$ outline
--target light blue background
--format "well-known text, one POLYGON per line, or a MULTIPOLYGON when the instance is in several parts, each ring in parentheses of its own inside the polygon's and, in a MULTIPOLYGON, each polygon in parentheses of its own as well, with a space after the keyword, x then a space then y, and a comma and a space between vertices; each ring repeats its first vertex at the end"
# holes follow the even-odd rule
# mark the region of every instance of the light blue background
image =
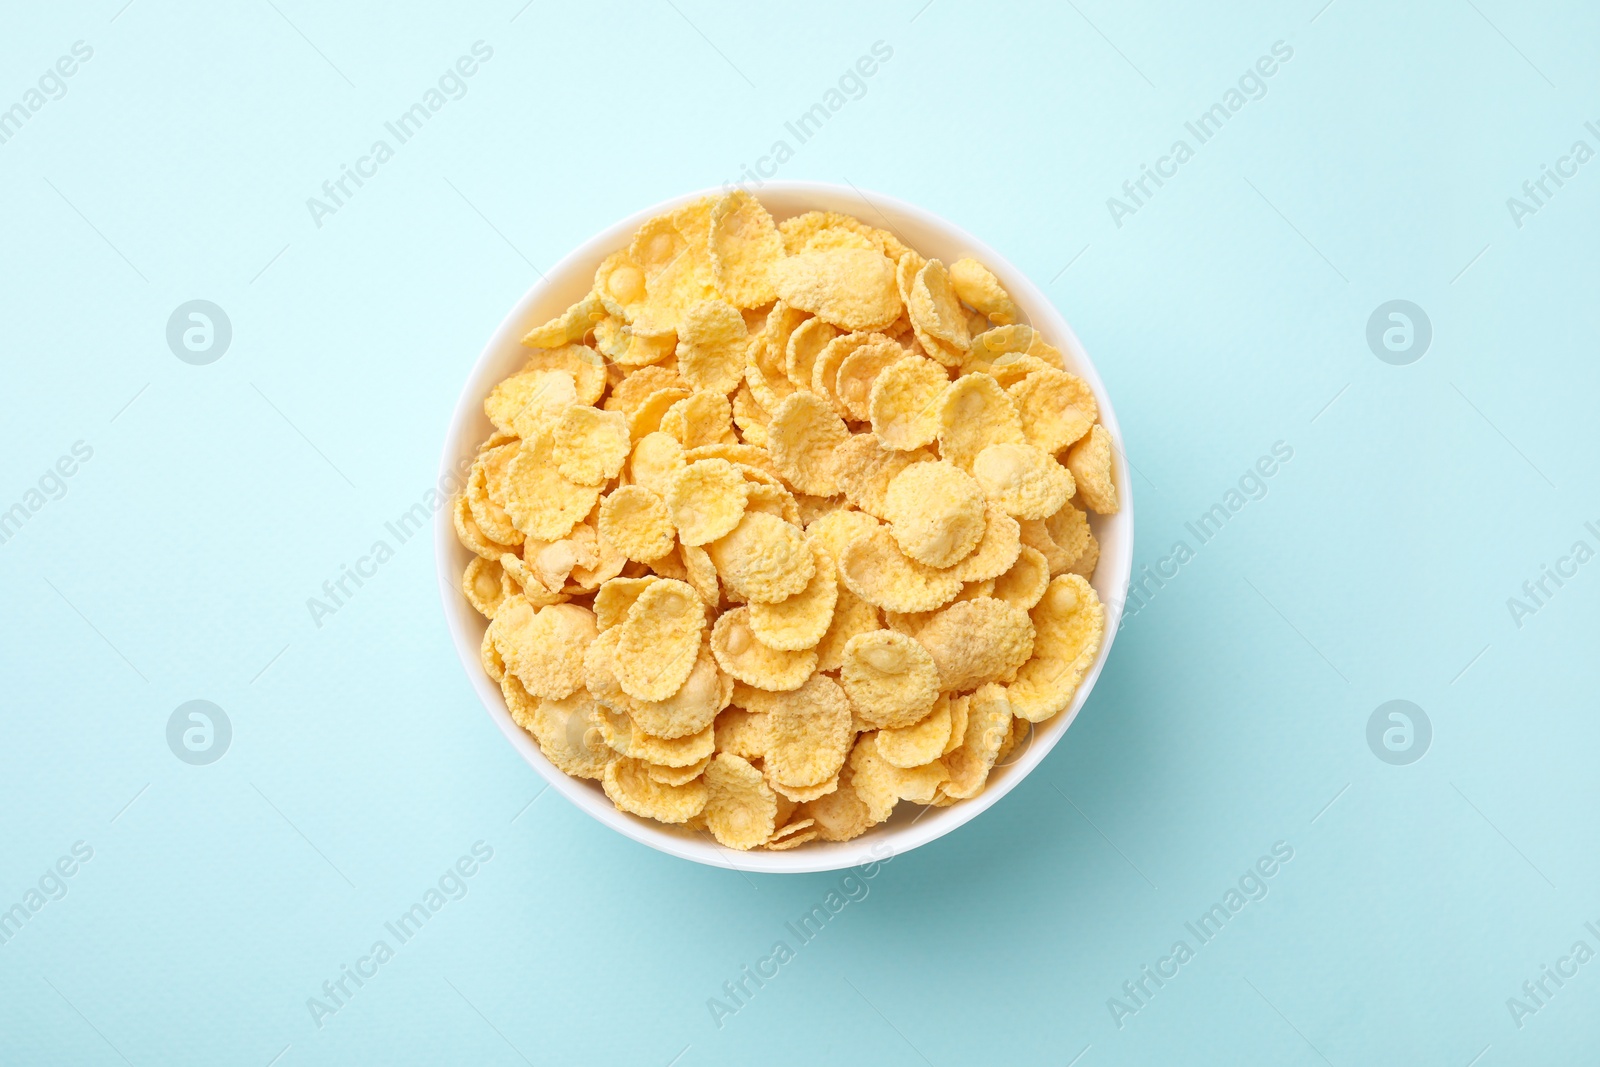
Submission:
POLYGON ((17 901, 80 839, 95 854, 0 952, 0 1060, 9 1063, 549 1063, 1536 1064, 1572 1063, 1600 1046, 1600 962, 1591 962, 1518 1028, 1505 1003, 1600 921, 1595 823, 1600 562, 1590 562, 1519 628, 1505 603, 1600 521, 1595 408, 1600 162, 1589 163, 1518 229, 1505 202, 1600 120, 1600 8, 1474 0, 1022 5, 959 3, 720 5, 697 0, 585 5, 516 0, 433 5, 97 2, 9 7, 0 41, 0 108, 12 104, 78 39, 94 56, 0 151, 0 314, 5 324, 0 509, 14 504, 79 439, 94 455, 0 552, 3 603, 0 908, 17 901), (720 1030, 705 1005, 841 878, 746 876, 669 859, 606 830, 542 787, 479 708, 446 638, 426 537, 412 540, 319 629, 305 604, 432 483, 449 410, 484 339, 541 270, 605 224, 667 196, 737 178, 877 40, 894 55, 779 173, 893 193, 962 224, 1039 281, 1077 328, 1115 400, 1138 477, 1138 565, 1153 563, 1278 440, 1295 455, 1126 627, 1082 717, 1038 772, 974 824, 890 864, 720 1030), (1269 887, 1119 1030, 1106 1005, 1279 840, 1295 850, 1269 887), (478 840, 494 858, 320 1030, 305 1005, 478 840), (494 58, 340 210, 316 227, 305 205, 479 39, 494 58), (1116 227, 1105 204, 1280 39, 1294 56, 1143 208, 1116 227), (167 750, 167 716, 194 697, 222 705, 235 734, 220 763, 189 767, 167 750), (1391 367, 1367 348, 1367 316, 1395 297, 1424 307, 1435 337, 1419 363, 1391 367), (214 365, 180 363, 164 341, 172 309, 200 297, 226 309, 235 337, 214 365), (1424 707, 1435 735, 1421 762, 1391 767, 1367 748, 1367 717, 1395 697, 1424 707))

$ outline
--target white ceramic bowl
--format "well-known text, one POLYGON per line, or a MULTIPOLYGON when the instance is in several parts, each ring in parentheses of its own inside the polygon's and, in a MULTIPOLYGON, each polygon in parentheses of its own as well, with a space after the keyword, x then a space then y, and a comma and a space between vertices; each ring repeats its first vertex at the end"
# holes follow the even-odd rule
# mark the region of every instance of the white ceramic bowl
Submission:
MULTIPOLYGON (((1070 708, 1045 723, 991 775, 987 789, 977 797, 938 809, 903 803, 892 818, 849 843, 814 843, 779 852, 729 850, 706 836, 617 811, 596 782, 572 778, 557 770, 509 715, 498 685, 483 672, 479 652, 486 623, 460 593, 459 581, 471 555, 456 539, 450 507, 436 513, 436 561, 445 617, 462 665, 489 715, 522 757, 566 798, 606 826, 652 848, 700 863, 754 872, 797 873, 839 869, 906 852, 955 830, 998 802, 1043 760, 1065 733, 1092 690, 1114 642, 1130 576, 1133 546, 1133 501, 1119 428, 1110 398, 1078 338, 1040 289, 992 249, 942 218, 891 197, 823 183, 774 180, 754 192, 777 220, 815 209, 840 211, 891 231, 922 254, 949 263, 968 255, 989 266, 1043 337, 1063 350, 1070 370, 1087 381, 1097 397, 1101 420, 1115 441, 1114 474, 1121 498, 1121 511, 1108 518, 1090 516, 1102 549, 1093 584, 1106 607, 1106 631, 1098 658, 1084 677, 1070 708)), ((495 384, 520 368, 527 354, 519 340, 529 329, 557 315, 589 292, 596 266, 608 253, 625 246, 645 220, 717 190, 690 193, 655 205, 604 229, 564 258, 528 290, 490 338, 462 389, 444 445, 440 477, 453 474, 492 430, 481 403, 495 384)))

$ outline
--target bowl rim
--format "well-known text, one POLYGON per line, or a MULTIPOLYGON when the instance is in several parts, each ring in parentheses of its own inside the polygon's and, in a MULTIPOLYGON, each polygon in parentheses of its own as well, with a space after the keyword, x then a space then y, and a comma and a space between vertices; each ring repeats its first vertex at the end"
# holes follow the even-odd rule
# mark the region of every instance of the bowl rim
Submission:
MULTIPOLYGON (((833 183, 775 179, 746 190, 758 197, 796 198, 812 204, 799 210, 847 210, 869 222, 874 213, 893 231, 892 213, 934 232, 993 271, 1031 321, 1065 353, 1072 371, 1091 385, 1113 447, 1113 473, 1119 493, 1119 511, 1114 516, 1090 516, 1101 542, 1101 557, 1093 581, 1105 609, 1105 632, 1095 661, 1084 674, 1069 708, 1033 728, 1024 752, 1000 769, 980 795, 944 808, 923 807, 907 822, 898 815, 849 842, 816 844, 789 851, 731 850, 706 835, 695 837, 618 810, 594 782, 565 775, 545 758, 534 739, 512 721, 500 689, 481 667, 480 650, 484 621, 460 592, 460 574, 472 555, 456 537, 452 490, 434 516, 435 564, 445 618, 457 655, 480 702, 506 739, 547 783, 597 821, 635 841, 680 859, 750 873, 809 873, 844 869, 907 852, 948 834, 998 803, 1037 767, 1066 733, 1094 689, 1118 632, 1132 572, 1133 544, 1133 495, 1120 426, 1105 386, 1077 335, 1042 289, 990 246, 943 217, 892 196, 833 183)), ((644 221, 707 196, 720 195, 736 187, 730 184, 677 195, 618 220, 580 244, 537 278, 499 323, 474 361, 452 412, 441 455, 438 486, 463 484, 462 458, 472 456, 483 435, 468 430, 483 423, 482 400, 505 372, 493 369, 517 349, 527 329, 554 316, 584 294, 572 284, 577 268, 587 280, 602 257, 625 245, 644 221), (565 291, 576 292, 563 304, 557 298, 565 291)))

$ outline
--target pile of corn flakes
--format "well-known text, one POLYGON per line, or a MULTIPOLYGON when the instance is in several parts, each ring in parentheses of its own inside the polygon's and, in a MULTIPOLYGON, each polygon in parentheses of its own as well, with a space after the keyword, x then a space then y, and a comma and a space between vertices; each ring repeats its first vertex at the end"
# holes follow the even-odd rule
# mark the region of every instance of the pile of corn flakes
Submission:
POLYGON ((589 295, 525 337, 527 366, 495 387, 483 405, 496 431, 482 444, 453 514, 460 541, 475 554, 461 581, 465 597, 490 620, 482 645, 483 668, 500 683, 509 712, 560 771, 598 781, 619 810, 708 833, 730 849, 790 849, 812 841, 848 841, 889 818, 899 801, 943 807, 976 796, 1028 728, 1065 710, 1101 645, 1105 613, 1090 583, 1100 550, 1085 513, 1117 511, 1111 444, 1092 391, 1029 324, 994 275, 978 261, 925 259, 892 234, 842 214, 812 211, 777 223, 756 198, 738 190, 655 217, 599 266, 589 295))

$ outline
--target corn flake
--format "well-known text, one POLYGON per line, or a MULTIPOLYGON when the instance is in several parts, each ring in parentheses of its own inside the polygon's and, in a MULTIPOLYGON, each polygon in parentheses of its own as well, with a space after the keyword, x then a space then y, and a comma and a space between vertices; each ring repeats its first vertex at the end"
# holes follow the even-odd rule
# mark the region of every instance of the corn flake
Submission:
POLYGON ((1000 443, 985 447, 974 460, 971 469, 985 496, 1010 515, 1020 519, 1040 519, 1058 512, 1073 494, 1075 484, 1072 474, 1051 455, 1030 444, 1000 443))
POLYGON ((679 327, 676 354, 679 374, 692 388, 724 394, 731 394, 743 380, 749 337, 743 318, 734 306, 721 300, 710 300, 697 304, 686 312, 679 327))
POLYGON ((1104 609, 1091 585, 1078 575, 1064 574, 1053 579, 1042 599, 1029 614, 1035 629, 1034 652, 1006 691, 1014 714, 1031 722, 1042 722, 1069 706, 1085 671, 1093 663, 1103 637, 1104 609))
POLYGON ((929 567, 943 568, 952 566, 968 556, 981 540, 985 530, 985 505, 983 491, 971 476, 948 462, 940 461, 912 464, 893 478, 885 497, 885 512, 895 541, 907 556, 929 567))
POLYGON ((675 531, 667 506, 656 493, 640 485, 628 485, 617 488, 603 500, 600 506, 598 531, 601 538, 613 545, 629 559, 650 562, 668 553, 674 547, 675 531))
POLYGON ((707 807, 709 791, 704 780, 693 780, 681 786, 674 786, 657 781, 649 775, 645 761, 623 757, 613 761, 605 767, 602 783, 606 795, 618 809, 632 814, 670 824, 683 824, 707 807))
POLYGON ((675 473, 667 487, 665 503, 681 543, 687 546, 702 546, 725 536, 738 525, 744 513, 747 500, 746 481, 734 465, 723 459, 702 459, 691 463, 675 473))
POLYGON ((804 589, 782 601, 774 603, 752 603, 749 607, 749 623, 751 631, 762 643, 771 648, 790 651, 797 651, 814 648, 829 629, 838 595, 837 570, 832 558, 824 548, 810 544, 816 570, 804 589))
POLYGON ((781 692, 799 688, 816 669, 817 656, 814 649, 796 650, 780 650, 763 644, 750 627, 748 605, 721 614, 712 631, 711 648, 719 666, 731 677, 750 686, 772 692, 781 692))
POLYGON ((872 383, 868 404, 868 414, 873 432, 885 448, 908 451, 930 444, 937 438, 940 428, 941 400, 950 383, 947 371, 933 360, 915 357, 901 360, 887 367, 872 383))
POLYGON ((993 444, 1024 442, 1020 418, 1013 402, 993 378, 985 374, 976 373, 961 376, 946 389, 940 401, 938 441, 942 457, 964 469, 970 469, 979 452, 993 444))
POLYGON ((964 258, 951 264, 948 271, 949 283, 960 300, 986 317, 988 321, 998 325, 1007 325, 1021 321, 1021 312, 995 276, 984 265, 970 258, 964 258))
POLYGON ((624 691, 639 700, 658 701, 672 696, 684 684, 695 664, 706 622, 705 605, 691 587, 683 582, 663 579, 644 589, 628 610, 620 627, 615 666, 617 681, 624 691))
POLYGON ((1101 515, 1115 514, 1119 508, 1117 492, 1112 475, 1112 447, 1110 435, 1101 425, 1095 424, 1088 433, 1068 450, 1066 464, 1076 480, 1078 492, 1089 509, 1101 515))
POLYGON ((1089 432, 1098 419, 1098 403, 1085 380, 1061 370, 1045 367, 1028 374, 1007 389, 1020 414, 1024 434, 1031 443, 1046 453, 1055 454, 1076 442, 1089 432))
POLYGON ((708 796, 704 805, 707 829, 718 842, 728 848, 747 850, 761 845, 771 837, 776 827, 777 796, 764 780, 762 773, 741 757, 724 752, 718 752, 702 776, 708 796))
POLYGON ((716 200, 711 209, 709 233, 710 257, 714 284, 730 303, 741 308, 755 308, 775 300, 774 270, 785 255, 783 241, 770 215, 758 201, 743 190, 735 190, 716 200))
POLYGON ((858 715, 873 728, 908 726, 922 719, 933 707, 940 693, 937 668, 931 654, 913 638, 888 630, 878 630, 853 637, 846 646, 839 678, 858 715))
POLYGON ((960 579, 913 560, 903 554, 888 528, 880 528, 851 542, 840 555, 838 562, 841 578, 847 587, 863 599, 885 610, 904 612, 933 610, 948 603, 958 595, 963 583, 960 579))
POLYGON ((902 306, 895 282, 895 264, 877 251, 858 248, 840 248, 818 252, 806 252, 784 258, 773 268, 773 280, 777 294, 787 305, 810 313, 844 330, 874 330, 891 324, 900 314, 902 306))
POLYGON ((851 435, 845 424, 823 399, 808 393, 794 393, 774 411, 769 427, 769 451, 778 473, 799 491, 819 495, 831 495, 838 492, 833 450, 851 435))

